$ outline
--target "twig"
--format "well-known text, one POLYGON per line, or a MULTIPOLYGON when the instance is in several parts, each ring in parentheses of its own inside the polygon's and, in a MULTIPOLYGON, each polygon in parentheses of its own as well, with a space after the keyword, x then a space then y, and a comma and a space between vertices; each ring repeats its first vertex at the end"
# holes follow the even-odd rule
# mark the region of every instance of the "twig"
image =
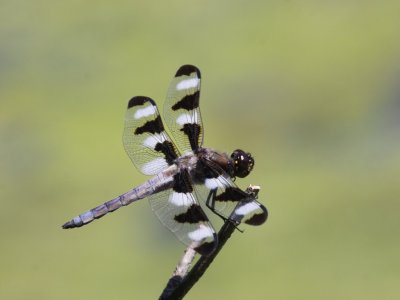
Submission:
POLYGON ((159 299, 161 300, 168 299, 175 299, 170 297, 172 294, 182 282, 183 278, 187 275, 189 269, 195 257, 196 253, 196 252, 193 248, 189 247, 188 246, 184 253, 174 272, 168 282, 162 294, 159 299))
MULTIPOLYGON (((188 246, 173 275, 169 280, 167 285, 160 297, 159 300, 181 300, 202 276, 213 261, 232 234, 237 227, 237 224, 229 219, 227 219, 221 228, 218 233, 218 244, 216 249, 208 256, 203 255, 192 268, 189 273, 187 273, 196 253, 196 252, 188 246)), ((248 201, 249 198, 256 199, 260 188, 257 186, 250 186, 245 190, 249 197, 244 201, 248 201)))

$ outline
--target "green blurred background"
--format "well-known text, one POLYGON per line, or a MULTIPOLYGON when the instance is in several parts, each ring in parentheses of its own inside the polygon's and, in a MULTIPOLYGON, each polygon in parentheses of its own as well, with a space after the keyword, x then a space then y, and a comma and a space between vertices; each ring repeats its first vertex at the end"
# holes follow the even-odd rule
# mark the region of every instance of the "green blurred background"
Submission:
POLYGON ((133 95, 148 95, 162 105, 170 80, 179 66, 188 63, 198 65, 203 75, 201 104, 205 129, 205 145, 226 151, 244 147, 256 157, 256 166, 250 177, 237 181, 244 189, 249 183, 261 185, 260 199, 269 209, 270 217, 266 225, 256 228, 243 227, 245 234, 236 233, 201 280, 188 295, 187 299, 379 299, 394 299, 400 295, 400 217, 400 132, 400 1, 169 1, 161 2, 121 1, 111 4, 106 1, 0 1, 0 234, 0 299, 157 299, 185 247, 156 221, 146 201, 137 203, 79 230, 64 231, 59 227, 72 217, 120 194, 145 180, 133 166, 124 151, 121 140, 126 103, 133 95))

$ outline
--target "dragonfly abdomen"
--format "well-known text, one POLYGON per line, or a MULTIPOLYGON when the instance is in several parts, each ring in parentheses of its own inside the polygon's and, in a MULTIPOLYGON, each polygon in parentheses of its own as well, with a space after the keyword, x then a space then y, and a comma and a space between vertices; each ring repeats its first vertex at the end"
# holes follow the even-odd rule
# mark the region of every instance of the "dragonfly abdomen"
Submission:
POLYGON ((166 175, 162 172, 143 184, 121 195, 79 215, 62 225, 62 228, 66 229, 80 227, 89 223, 96 219, 100 218, 107 214, 116 210, 123 206, 129 205, 131 203, 144 198, 151 194, 170 187, 172 183, 172 177, 166 175))
MULTIPOLYGON (((69 221, 65 223, 62 227, 65 229, 71 228, 80 227, 89 223, 96 219, 98 219, 110 212, 112 212, 124 205, 121 199, 124 196, 122 195, 118 197, 106 202, 105 203, 94 208, 86 212, 81 214, 69 221)), ((134 199, 138 200, 139 198, 134 199)))

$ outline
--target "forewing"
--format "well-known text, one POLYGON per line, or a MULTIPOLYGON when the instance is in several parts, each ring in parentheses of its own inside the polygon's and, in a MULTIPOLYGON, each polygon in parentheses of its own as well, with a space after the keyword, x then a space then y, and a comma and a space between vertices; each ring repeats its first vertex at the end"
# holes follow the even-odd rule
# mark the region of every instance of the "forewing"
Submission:
POLYGON ((127 111, 125 117, 125 127, 123 135, 123 141, 124 147, 128 155, 136 167, 143 173, 147 175, 153 175, 158 173, 173 163, 174 159, 178 157, 178 152, 165 130, 155 102, 150 98, 142 96, 133 97, 129 102, 127 111))
MULTIPOLYGON (((247 195, 245 200, 240 201, 235 208, 234 212, 231 214, 230 218, 238 223, 244 223, 250 225, 256 226, 261 225, 267 220, 268 216, 268 212, 265 206, 260 203, 254 198, 250 195, 239 189, 239 190, 247 195)), ((231 191, 227 190, 228 195, 231 191)), ((221 199, 224 196, 220 195, 221 199)), ((228 197, 233 197, 232 195, 228 197)), ((233 192, 236 193, 236 191, 233 192)))
POLYGON ((187 171, 182 171, 174 175, 174 181, 173 188, 148 196, 151 207, 163 225, 169 229, 182 242, 195 250, 202 255, 207 255, 211 253, 217 245, 217 236, 208 218, 196 200, 192 192, 193 191, 187 171))
POLYGON ((171 131, 173 137, 182 153, 186 153, 190 151, 195 150, 201 146, 203 142, 203 126, 199 107, 200 87, 201 76, 200 72, 195 66, 189 65, 184 65, 178 69, 169 87, 166 100, 164 104, 164 119, 168 127, 171 131))
POLYGON ((203 184, 195 186, 196 194, 201 195, 200 197, 206 201, 206 205, 212 210, 226 219, 230 219, 238 223, 244 223, 255 226, 263 224, 266 220, 268 215, 267 209, 252 196, 239 188, 232 180, 227 173, 217 166, 208 162, 205 162, 207 169, 206 176, 203 184))

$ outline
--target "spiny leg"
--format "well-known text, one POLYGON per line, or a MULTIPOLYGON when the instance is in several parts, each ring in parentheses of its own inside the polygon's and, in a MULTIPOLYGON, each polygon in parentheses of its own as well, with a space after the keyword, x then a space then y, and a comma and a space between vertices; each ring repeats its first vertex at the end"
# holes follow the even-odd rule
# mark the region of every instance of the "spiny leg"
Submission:
POLYGON ((218 213, 215 209, 215 199, 217 191, 217 189, 211 189, 207 197, 206 204, 207 207, 214 213, 221 218, 224 222, 228 219, 227 218, 218 213))
POLYGON ((215 208, 215 203, 216 199, 217 189, 212 189, 208 195, 207 198, 206 202, 206 206, 214 213, 221 218, 224 222, 228 221, 232 223, 238 231, 243 232, 242 230, 241 230, 237 227, 239 224, 233 220, 230 219, 225 217, 218 212, 215 208))

